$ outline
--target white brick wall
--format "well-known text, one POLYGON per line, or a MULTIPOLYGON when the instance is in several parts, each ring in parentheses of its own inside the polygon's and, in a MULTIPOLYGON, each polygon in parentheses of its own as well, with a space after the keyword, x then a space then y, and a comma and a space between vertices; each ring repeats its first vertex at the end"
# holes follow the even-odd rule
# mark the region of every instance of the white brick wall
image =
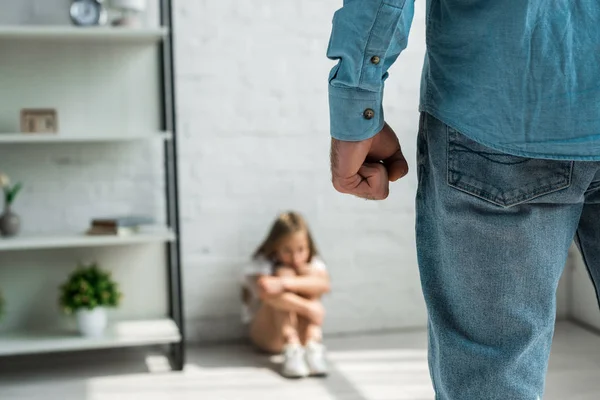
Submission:
MULTIPOLYGON (((424 326, 426 321, 418 277, 414 244, 414 196, 416 185, 414 170, 401 182, 394 185, 389 199, 384 202, 369 202, 337 194, 331 187, 328 168, 328 114, 326 77, 333 64, 325 56, 334 11, 342 4, 341 0, 323 0, 242 2, 234 0, 205 0, 192 2, 175 0, 176 46, 183 252, 188 330, 189 340, 209 340, 241 337, 243 332, 239 319, 238 273, 278 212, 288 209, 300 210, 308 219, 333 276, 333 293, 325 300, 329 311, 326 331, 333 333, 424 326)), ((417 111, 419 78, 424 48, 423 3, 419 1, 409 48, 393 68, 386 89, 386 117, 399 135, 409 162, 413 167, 418 117, 417 111)))

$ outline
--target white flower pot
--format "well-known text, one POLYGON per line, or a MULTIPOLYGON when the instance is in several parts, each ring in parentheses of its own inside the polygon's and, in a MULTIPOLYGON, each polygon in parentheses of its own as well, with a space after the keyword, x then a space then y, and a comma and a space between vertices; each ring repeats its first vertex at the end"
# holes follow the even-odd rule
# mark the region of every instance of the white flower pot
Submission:
POLYGON ((99 337, 103 336, 107 326, 107 313, 105 308, 101 307, 97 307, 92 310, 86 309, 81 309, 76 311, 76 319, 79 330, 83 336, 90 337, 99 337))

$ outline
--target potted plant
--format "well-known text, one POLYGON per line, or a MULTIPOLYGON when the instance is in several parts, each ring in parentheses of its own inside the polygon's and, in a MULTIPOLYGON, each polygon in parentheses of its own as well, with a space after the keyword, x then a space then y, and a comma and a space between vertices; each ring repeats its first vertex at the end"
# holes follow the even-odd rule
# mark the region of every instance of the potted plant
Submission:
POLYGON ((59 302, 61 307, 66 314, 75 314, 78 328, 82 335, 89 337, 99 337, 104 334, 107 324, 107 307, 117 307, 120 303, 122 296, 118 289, 118 285, 111 277, 110 273, 100 269, 96 263, 80 264, 76 270, 70 275, 68 279, 60 288, 60 297, 59 302))
POLYGON ((15 199, 22 188, 22 184, 20 182, 12 186, 9 178, 7 175, 0 173, 0 187, 4 194, 4 210, 0 217, 0 235, 7 237, 14 236, 20 231, 20 219, 18 215, 11 211, 11 207, 15 199))

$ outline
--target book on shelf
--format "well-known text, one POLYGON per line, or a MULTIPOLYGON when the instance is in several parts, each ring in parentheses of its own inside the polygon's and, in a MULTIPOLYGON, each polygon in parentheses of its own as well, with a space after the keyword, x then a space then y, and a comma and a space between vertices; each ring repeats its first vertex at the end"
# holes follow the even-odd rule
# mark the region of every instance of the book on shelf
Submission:
POLYGON ((156 223, 152 217, 144 216, 139 216, 133 215, 131 216, 118 216, 112 217, 96 218, 92 220, 92 226, 115 227, 135 227, 145 225, 150 225, 156 223))
POLYGON ((102 235, 125 236, 130 236, 139 233, 139 228, 135 227, 113 227, 91 226, 86 232, 87 235, 102 235))
POLYGON ((145 216, 118 216, 116 217, 109 217, 92 219, 90 228, 85 232, 89 235, 103 235, 126 236, 134 235, 143 230, 146 231, 156 223, 153 218, 145 216))

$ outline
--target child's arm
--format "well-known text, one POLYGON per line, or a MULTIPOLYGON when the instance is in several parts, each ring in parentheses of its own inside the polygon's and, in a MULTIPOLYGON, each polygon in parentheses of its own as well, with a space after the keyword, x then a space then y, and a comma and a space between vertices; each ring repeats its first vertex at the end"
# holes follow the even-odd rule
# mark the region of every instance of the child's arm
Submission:
POLYGON ((285 276, 280 278, 284 290, 308 297, 318 297, 330 291, 330 281, 329 274, 324 270, 319 270, 317 271, 311 271, 308 275, 294 276, 285 276))

